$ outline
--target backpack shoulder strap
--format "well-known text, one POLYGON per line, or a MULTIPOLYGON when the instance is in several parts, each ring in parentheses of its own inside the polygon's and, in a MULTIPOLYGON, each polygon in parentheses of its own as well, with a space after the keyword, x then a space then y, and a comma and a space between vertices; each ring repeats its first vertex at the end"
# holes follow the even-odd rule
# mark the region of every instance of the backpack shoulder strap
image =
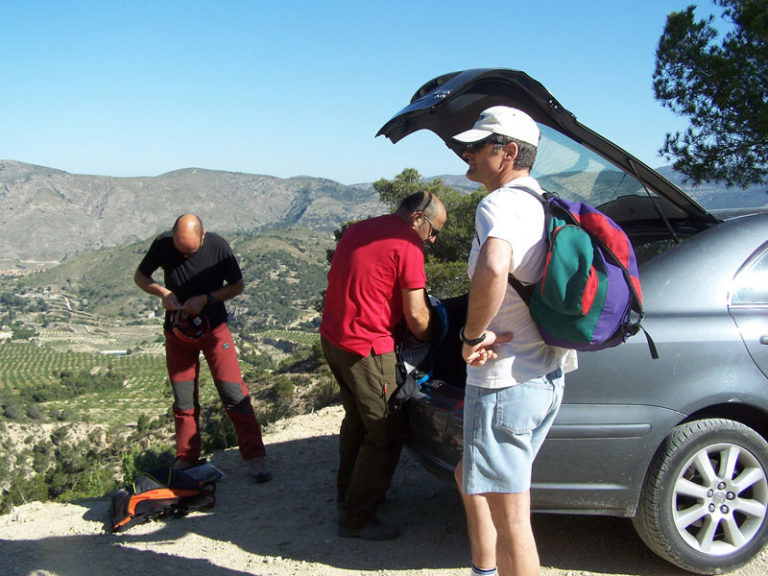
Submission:
POLYGON ((534 285, 526 285, 521 282, 510 272, 508 275, 508 283, 516 290, 518 294, 524 302, 528 305, 530 305, 530 301, 532 297, 534 289, 534 285))
MULTIPOLYGON (((545 192, 544 196, 535 191, 531 188, 526 186, 517 185, 513 186, 506 186, 511 189, 517 189, 526 192, 540 201, 545 213, 545 232, 546 232, 551 214, 550 206, 546 199, 551 193, 545 192)), ((527 285, 520 282, 512 273, 508 273, 508 282, 516 291, 524 302, 529 305, 534 289, 534 285, 527 285)))

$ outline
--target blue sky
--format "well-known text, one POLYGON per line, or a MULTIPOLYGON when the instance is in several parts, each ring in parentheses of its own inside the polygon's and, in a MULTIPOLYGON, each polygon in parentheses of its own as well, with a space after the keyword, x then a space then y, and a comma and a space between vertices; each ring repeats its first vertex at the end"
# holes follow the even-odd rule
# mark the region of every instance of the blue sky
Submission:
MULTIPOLYGON (((683 9, 695 0, 598 1, 546 0, 540 2, 370 1, 134 1, 0 0, 0 158, 38 164, 74 173, 119 176, 153 176, 181 168, 194 167, 288 177, 302 175, 328 178, 347 184, 391 178, 408 166, 427 176, 463 173, 462 163, 431 133, 416 133, 396 144, 374 134, 406 103, 424 82, 444 73, 478 67, 503 67, 523 70, 541 82, 577 119, 655 167, 668 163, 656 155, 666 132, 687 125, 653 98, 652 81, 656 46, 669 12, 683 9)), ((701 10, 712 10, 710 0, 698 0, 701 10)))

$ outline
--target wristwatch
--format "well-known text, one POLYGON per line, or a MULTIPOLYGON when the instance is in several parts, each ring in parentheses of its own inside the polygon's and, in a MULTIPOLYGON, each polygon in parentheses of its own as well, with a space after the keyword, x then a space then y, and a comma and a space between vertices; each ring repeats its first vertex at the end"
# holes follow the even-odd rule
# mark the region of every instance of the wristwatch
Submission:
POLYGON ((213 305, 216 302, 212 294, 208 292, 207 297, 207 301, 206 305, 209 306, 213 305))
POLYGON ((469 339, 465 337, 464 330, 463 326, 460 331, 459 336, 462 342, 470 346, 476 346, 481 343, 485 340, 487 334, 485 331, 478 337, 473 339, 469 339))

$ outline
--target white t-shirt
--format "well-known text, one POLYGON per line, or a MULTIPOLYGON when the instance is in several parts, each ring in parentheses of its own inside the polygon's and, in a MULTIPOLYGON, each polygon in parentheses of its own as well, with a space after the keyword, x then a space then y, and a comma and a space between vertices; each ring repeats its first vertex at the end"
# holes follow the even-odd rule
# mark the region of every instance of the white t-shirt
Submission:
MULTIPOLYGON (((508 242, 513 250, 509 270, 523 283, 535 283, 541 278, 546 253, 545 232, 545 214, 541 202, 528 192, 514 187, 523 186, 539 193, 544 193, 535 179, 529 176, 516 179, 486 196, 478 206, 475 218, 475 234, 468 262, 468 275, 472 278, 481 247, 489 236, 508 242)), ((498 334, 513 333, 512 341, 493 346, 499 357, 479 367, 467 366, 467 384, 485 388, 502 388, 514 385, 542 376, 563 365, 567 350, 545 344, 530 315, 529 308, 512 286, 507 285, 507 291, 499 311, 487 328, 498 334)))

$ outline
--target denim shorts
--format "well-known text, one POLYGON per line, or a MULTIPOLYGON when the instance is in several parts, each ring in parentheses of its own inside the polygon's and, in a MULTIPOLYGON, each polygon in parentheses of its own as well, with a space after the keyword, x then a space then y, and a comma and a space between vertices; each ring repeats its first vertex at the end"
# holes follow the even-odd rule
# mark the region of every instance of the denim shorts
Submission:
POLYGON ((499 493, 521 493, 530 489, 533 462, 557 414, 562 400, 564 384, 563 370, 559 368, 546 375, 510 387, 495 389, 467 386, 465 394, 463 438, 464 442, 463 463, 463 493, 468 494, 499 493))

